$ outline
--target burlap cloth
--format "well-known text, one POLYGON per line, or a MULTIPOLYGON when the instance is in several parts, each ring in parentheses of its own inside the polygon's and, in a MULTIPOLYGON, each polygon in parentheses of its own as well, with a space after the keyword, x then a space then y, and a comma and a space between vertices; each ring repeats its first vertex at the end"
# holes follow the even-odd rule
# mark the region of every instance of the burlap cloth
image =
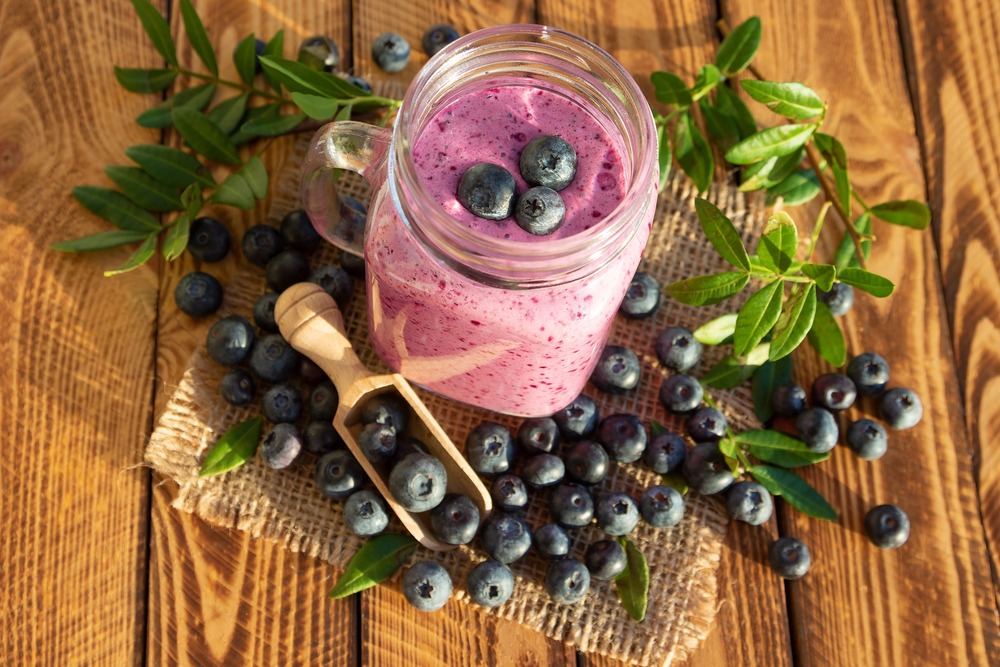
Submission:
MULTIPOLYGON (((585 602, 567 607, 551 603, 542 585, 546 562, 534 552, 512 565, 517 580, 514 597, 491 613, 531 627, 586 652, 595 652, 642 665, 668 665, 683 660, 707 635, 717 609, 716 573, 727 519, 720 500, 688 494, 684 521, 671 529, 653 529, 641 522, 630 537, 648 558, 651 579, 647 616, 641 624, 630 619, 619 603, 614 583, 594 581, 585 602)), ((313 456, 306 454, 290 470, 272 471, 257 457, 240 468, 222 476, 200 479, 197 474, 206 451, 229 426, 258 413, 258 406, 235 410, 221 399, 217 389, 224 370, 208 358, 203 345, 191 357, 188 368, 153 433, 145 453, 146 461, 180 487, 173 505, 216 525, 248 531, 254 536, 277 540, 288 548, 343 567, 364 541, 344 528, 340 503, 323 498, 315 488, 313 456)), ((683 433, 683 421, 667 413, 656 400, 661 377, 669 372, 658 363, 654 350, 655 335, 671 324, 685 324, 691 328, 735 307, 733 303, 704 308, 688 307, 666 298, 652 319, 633 321, 618 317, 609 341, 632 348, 641 358, 643 377, 639 391, 627 396, 610 396, 588 387, 604 414, 628 411, 683 433)), ((699 228, 693 206, 694 191, 686 177, 674 177, 660 198, 642 269, 654 275, 661 284, 723 268, 699 228)), ((423 392, 422 397, 460 449, 470 428, 487 418, 517 429, 518 421, 423 392)), ((743 195, 729 186, 715 185, 707 197, 727 213, 748 240, 761 226, 760 206, 749 206, 743 195)), ((301 142, 273 188, 269 220, 276 226, 286 212, 298 207, 298 171, 306 143, 301 142)), ((361 359, 375 372, 388 372, 371 350, 367 338, 364 286, 356 281, 356 292, 345 316, 348 332, 361 359)), ((250 265, 227 288, 222 314, 239 313, 249 316, 254 301, 264 290, 263 271, 250 265)), ((420 548, 413 558, 441 560, 453 577, 456 599, 448 604, 467 604, 463 583, 469 570, 485 557, 468 547, 442 555, 420 548)), ((636 498, 659 477, 639 464, 616 464, 603 487, 629 491, 636 498)), ((725 413, 737 430, 755 425, 749 391, 712 391, 725 413)), ((576 531, 572 555, 581 558, 587 545, 603 536, 595 525, 576 531)), ((340 189, 365 201, 369 194, 365 181, 347 174, 340 189)), ((534 528, 549 521, 544 504, 533 497, 527 519, 534 528)), ((720 351, 707 348, 699 372, 703 372, 721 355, 720 351)), ((328 247, 313 264, 336 262, 340 254, 328 247)), ((398 586, 398 575, 383 585, 398 586)), ((388 530, 403 532, 395 520, 388 530)))

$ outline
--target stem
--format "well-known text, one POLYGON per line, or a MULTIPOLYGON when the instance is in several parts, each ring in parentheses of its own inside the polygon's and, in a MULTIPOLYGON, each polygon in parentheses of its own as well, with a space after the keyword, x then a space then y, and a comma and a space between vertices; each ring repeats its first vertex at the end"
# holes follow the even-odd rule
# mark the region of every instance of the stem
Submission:
POLYGON ((805 260, 807 262, 811 261, 812 256, 818 241, 819 235, 825 220, 827 213, 832 205, 831 201, 826 201, 821 209, 819 214, 811 236, 810 244, 808 248, 805 260))
POLYGON ((861 205, 866 212, 870 212, 872 208, 868 205, 866 203, 857 192, 856 190, 852 188, 852 195, 857 202, 861 205))
POLYGON ((280 102, 286 104, 293 104, 293 102, 289 99, 269 91, 259 89, 249 85, 198 72, 182 67, 176 67, 178 72, 193 78, 226 86, 280 102))

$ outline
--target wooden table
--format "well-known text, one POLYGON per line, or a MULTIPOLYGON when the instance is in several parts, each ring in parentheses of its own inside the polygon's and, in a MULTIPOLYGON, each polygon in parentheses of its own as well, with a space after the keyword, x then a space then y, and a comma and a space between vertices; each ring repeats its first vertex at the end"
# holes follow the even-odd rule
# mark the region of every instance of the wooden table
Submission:
MULTIPOLYGON (((344 63, 371 79, 381 77, 368 52, 372 37, 391 28, 417 44, 426 26, 448 21, 463 32, 504 22, 543 22, 587 36, 617 55, 650 94, 649 72, 668 68, 690 79, 718 45, 717 18, 735 24, 755 13, 764 21, 763 44, 756 64, 773 79, 806 81, 831 103, 828 127, 846 143, 856 186, 869 202, 903 197, 930 201, 933 229, 924 233, 882 226, 872 266, 902 286, 890 300, 861 299, 845 321, 850 350, 883 350, 897 375, 922 395, 926 410, 921 427, 894 435, 892 451, 877 464, 839 455, 808 477, 843 513, 838 525, 783 511, 765 528, 730 527, 720 568, 719 612, 715 625, 690 665, 1000 665, 996 578, 1000 545, 1000 215, 1000 123, 1000 13, 994 3, 971 0, 716 1, 478 0, 451 3, 428 0, 195 0, 218 52, 227 55, 250 30, 265 38, 284 27, 288 54, 306 35, 326 33, 340 45, 344 63), (911 515, 914 535, 899 552, 879 552, 856 530, 866 509, 879 502, 900 502, 911 515), (779 533, 805 538, 817 558, 811 574, 786 585, 762 565, 767 544, 779 533)), ((107 229, 68 196, 72 185, 103 182, 102 167, 123 161, 123 148, 161 137, 132 123, 151 100, 122 90, 110 66, 161 66, 129 3, 106 0, 0 4, 0 224, 1 333, 0 468, 0 663, 8 665, 243 664, 606 664, 546 638, 455 604, 435 616, 411 611, 398 593, 383 586, 341 602, 327 599, 335 569, 238 532, 220 531, 169 507, 172 489, 140 464, 145 442, 206 325, 176 314, 171 293, 178 279, 195 266, 188 256, 106 280, 100 273, 122 262, 129 250, 71 257, 48 250, 52 242, 107 229)), ((177 2, 158 0, 176 35, 184 33, 177 2)), ((801 377, 811 377, 824 366, 807 352, 796 357, 801 377)), ((290 144, 281 140, 268 150, 268 166, 279 168, 290 144)), ((230 220, 242 229, 263 217, 265 205, 230 220)), ((396 81, 407 81, 425 59, 419 53, 396 81)), ((200 67, 182 39, 181 64, 200 67)))

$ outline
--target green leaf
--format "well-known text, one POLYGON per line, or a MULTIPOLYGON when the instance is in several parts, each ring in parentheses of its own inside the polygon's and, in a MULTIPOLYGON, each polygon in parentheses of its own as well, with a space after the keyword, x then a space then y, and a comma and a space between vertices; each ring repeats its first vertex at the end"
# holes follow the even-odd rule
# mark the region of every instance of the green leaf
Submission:
POLYGON ((194 183, 207 188, 215 187, 215 182, 210 173, 195 157, 179 149, 162 145, 151 144, 131 146, 125 150, 125 154, 162 183, 178 188, 185 188, 194 183))
POLYGON ((760 460, 786 468, 802 467, 823 461, 830 457, 830 452, 818 453, 809 450, 804 442, 778 431, 763 429, 745 431, 734 436, 738 443, 748 446, 751 455, 760 460))
POLYGON ((850 204, 853 190, 847 170, 835 166, 831 166, 832 174, 833 172, 835 188, 837 192, 840 210, 846 212, 847 217, 850 217, 851 206, 850 204))
POLYGON ((203 205, 203 198, 201 188, 196 184, 191 184, 182 192, 180 198, 186 212, 191 219, 196 218, 203 205))
POLYGON ((189 0, 180 0, 180 9, 188 40, 195 51, 208 70, 217 77, 219 73, 215 54, 200 17, 189 0))
POLYGON ((153 69, 121 68, 116 66, 114 69, 116 77, 120 85, 130 92, 143 93, 153 93, 163 91, 172 84, 178 73, 175 69, 153 69))
POLYGON ((738 317, 738 313, 727 313, 712 320, 698 327, 693 333, 694 338, 704 345, 718 345, 726 342, 734 335, 736 323, 738 317))
POLYGON ((791 154, 806 143, 815 130, 817 126, 813 124, 790 124, 765 129, 748 137, 729 149, 724 156, 726 160, 734 164, 750 164, 770 157, 791 154))
POLYGON ((743 359, 744 366, 758 367, 769 360, 769 353, 771 342, 761 342, 751 349, 743 359))
POLYGON ((768 189, 766 197, 766 205, 772 205, 780 196, 786 206, 798 206, 811 200, 822 191, 815 172, 811 169, 797 171, 789 175, 781 182, 768 189))
POLYGON ((739 457, 735 441, 727 437, 721 439, 719 443, 719 451, 723 454, 726 463, 734 476, 740 476, 740 466, 739 457))
POLYGON ((410 535, 392 534, 382 534, 368 539, 352 557, 330 593, 331 598, 340 599, 372 587, 392 576, 409 558, 418 546, 418 542, 410 535))
POLYGON ((353 105, 349 103, 343 106, 338 112, 335 117, 334 121, 343 121, 350 120, 353 109, 353 105))
POLYGON ((749 353, 754 347, 758 345, 774 326, 780 316, 783 293, 783 281, 776 280, 758 291, 749 298, 739 312, 734 333, 734 351, 737 356, 742 357, 749 353))
POLYGON ((721 42, 714 62, 725 77, 730 77, 740 72, 748 66, 758 50, 761 39, 761 20, 756 16, 748 19, 737 27, 721 42))
POLYGON ((78 186, 72 189, 73 196, 89 210, 121 229, 134 231, 157 232, 161 231, 161 225, 154 215, 136 205, 120 192, 106 188, 90 186, 78 186))
POLYGON ((675 127, 674 134, 674 151, 676 159, 683 170, 692 180, 699 192, 705 192, 709 188, 714 170, 714 158, 709 144, 693 121, 690 112, 682 114, 675 127))
POLYGON ((829 165, 846 171, 848 168, 848 162, 846 152, 841 142, 831 135, 824 133, 816 132, 814 137, 815 145, 829 165))
POLYGON ((229 471, 242 465, 252 458, 256 452, 261 435, 263 417, 258 416, 236 424, 226 431, 212 447, 207 454, 199 473, 199 477, 218 475, 229 471))
POLYGON ((822 291, 830 291, 836 277, 836 269, 834 265, 826 264, 803 263, 801 267, 802 273, 813 280, 822 291))
POLYGON ((118 166, 107 166, 105 170, 106 175, 119 187, 126 196, 140 207, 149 211, 162 212, 183 210, 183 205, 176 189, 162 183, 142 169, 136 167, 118 166))
POLYGON ((727 86, 717 86, 716 91, 716 106, 718 110, 733 119, 737 126, 740 139, 745 139, 757 132, 757 124, 750 110, 736 92, 727 86))
POLYGON ((231 173, 215 191, 210 198, 213 203, 232 206, 244 210, 251 210, 255 204, 255 197, 249 183, 240 170, 231 173))
POLYGON ((700 225, 707 238, 722 258, 730 264, 745 271, 750 271, 750 260, 738 231, 726 215, 717 207, 706 199, 695 198, 695 206, 700 225))
POLYGON ((266 197, 268 186, 268 174, 261 160, 256 156, 252 156, 244 166, 241 172, 249 187, 254 197, 258 200, 262 200, 266 197))
POLYGON ((102 250, 129 244, 147 238, 150 232, 135 230, 110 230, 66 241, 55 243, 50 247, 54 250, 68 252, 88 252, 102 250))
POLYGON ((136 251, 119 267, 113 270, 104 271, 104 277, 109 277, 133 270, 146 263, 155 253, 158 234, 154 232, 148 235, 136 251))
MULTIPOLYGON (((283 55, 284 41, 284 29, 280 29, 265 45, 262 55, 271 58, 281 58, 283 55)), ((265 79, 270 87, 277 92, 281 93, 281 83, 273 74, 263 69, 265 79)))
POLYGON ((244 123, 240 128, 243 133, 259 136, 273 137, 289 133, 300 125, 308 117, 303 113, 297 113, 286 115, 280 115, 276 109, 274 113, 265 113, 244 123))
POLYGON ((722 273, 697 276, 681 280, 666 286, 664 290, 667 295, 685 304, 699 306, 717 303, 738 293, 749 282, 749 274, 742 272, 722 272, 722 273))
POLYGON ((689 485, 681 472, 676 470, 661 475, 661 479, 664 484, 673 488, 683 496, 687 495, 690 489, 689 485))
POLYGON ((812 325, 815 314, 816 304, 816 285, 811 283, 800 290, 793 293, 785 303, 781 313, 773 331, 769 359, 773 361, 781 358, 791 353, 805 338, 812 325))
POLYGON ((172 261, 180 256, 186 248, 188 242, 191 222, 192 219, 189 214, 185 212, 176 218, 168 230, 163 244, 162 253, 165 259, 172 261))
POLYGON ((757 248, 757 255, 760 262, 765 266, 782 274, 786 273, 793 263, 798 245, 797 229, 791 217, 782 210, 769 216, 757 248))
POLYGON ((898 200, 877 204, 871 208, 871 214, 888 223, 920 230, 924 229, 930 224, 931 213, 929 207, 924 203, 913 200, 898 200))
POLYGON ((781 182, 797 169, 804 156, 804 147, 785 156, 777 156, 746 166, 743 171, 742 181, 739 187, 739 191, 752 191, 769 188, 781 182))
POLYGON ((171 116, 176 128, 181 135, 195 151, 214 161, 232 165, 241 164, 239 153, 236 147, 214 122, 200 112, 183 107, 173 109, 171 116))
POLYGON ((171 113, 174 108, 185 107, 199 111, 209 104, 216 90, 216 84, 209 83, 184 90, 168 98, 163 102, 140 114, 136 119, 138 125, 152 129, 161 129, 169 127, 173 124, 171 113))
POLYGON ((721 72, 715 65, 707 64, 700 68, 694 86, 691 90, 691 96, 693 100, 698 100, 718 85, 722 78, 721 72))
POLYGON ((711 105, 708 98, 703 98, 698 102, 700 107, 708 135, 716 144, 723 151, 736 144, 742 137, 736 119, 729 114, 711 105))
POLYGON ((748 79, 740 82, 741 87, 754 99, 764 104, 773 111, 778 114, 794 120, 805 120, 823 115, 825 111, 825 105, 817 94, 810 88, 799 83, 791 82, 773 82, 748 79))
POLYGON ((658 126, 657 136, 658 140, 658 162, 659 170, 658 191, 662 192, 666 185, 671 171, 673 157, 671 145, 666 124, 658 126))
POLYGON ((791 356, 786 356, 774 362, 767 361, 754 372, 752 379, 752 395, 756 417, 761 423, 765 423, 773 416, 772 397, 775 388, 791 382, 791 356))
POLYGON ((249 93, 243 93, 243 94, 229 98, 221 102, 209 111, 207 117, 215 123, 224 134, 228 135, 239 127, 246 109, 247 104, 249 97, 249 93))
POLYGON ((755 465, 748 470, 752 477, 775 496, 781 496, 795 508, 807 515, 816 518, 833 521, 838 521, 837 511, 811 486, 804 480, 793 472, 772 466, 764 465, 755 465))
MULTIPOLYGON (((849 266, 858 266, 859 264, 856 254, 856 248, 850 235, 845 232, 836 252, 834 265, 839 269, 849 266)), ((871 217, 870 213, 864 212, 853 224, 858 232, 863 235, 870 235, 872 230, 871 217)), ((870 255, 871 247, 871 241, 864 240, 860 243, 864 259, 867 261, 870 255)))
POLYGON ((370 96, 370 94, 334 75, 328 73, 315 71, 300 63, 291 60, 261 56, 260 60, 265 72, 269 72, 292 92, 301 92, 334 99, 347 99, 370 96))
POLYGON ((340 107, 340 101, 317 95, 298 92, 291 92, 292 101, 306 114, 310 117, 316 120, 325 121, 331 119, 337 112, 340 107))
POLYGON ((627 561, 626 568, 615 580, 619 598, 626 612, 633 620, 641 622, 645 617, 648 604, 648 594, 650 582, 650 576, 648 562, 641 550, 631 540, 623 536, 618 538, 620 544, 625 550, 627 561))
POLYGON ((256 53, 255 36, 252 32, 238 44, 233 54, 233 59, 236 70, 241 79, 249 85, 253 85, 256 74, 256 53))
POLYGON ((738 386, 748 379, 755 371, 756 367, 741 364, 733 355, 727 355, 706 372, 701 379, 701 383, 705 386, 720 389, 729 389, 738 386))
POLYGON ((808 339, 812 347, 826 360, 835 367, 842 367, 846 361, 846 345, 844 337, 839 325, 826 304, 822 302, 817 302, 816 311, 813 324, 808 334, 808 339))
POLYGON ((877 297, 882 298, 889 296, 894 290, 894 284, 888 279, 882 276, 857 267, 845 267, 839 271, 838 276, 839 281, 853 286, 877 297))
POLYGON ((171 30, 164 16, 147 0, 131 0, 145 30, 149 36, 154 46, 157 50, 169 64, 178 67, 178 62, 175 45, 171 35, 171 30))
POLYGON ((693 100, 691 95, 684 81, 679 77, 673 73, 661 71, 652 72, 651 79, 654 86, 656 100, 662 103, 680 106, 687 106, 691 104, 693 100))

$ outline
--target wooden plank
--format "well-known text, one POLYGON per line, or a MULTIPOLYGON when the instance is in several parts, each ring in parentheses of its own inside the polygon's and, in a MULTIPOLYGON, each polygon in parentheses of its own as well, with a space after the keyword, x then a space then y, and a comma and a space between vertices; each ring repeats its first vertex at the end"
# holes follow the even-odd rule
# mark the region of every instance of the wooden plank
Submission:
POLYGON ((140 468, 144 435, 149 432, 157 280, 154 267, 109 280, 101 275, 130 256, 128 247, 97 255, 67 255, 50 250, 51 243, 113 229, 70 198, 70 188, 77 184, 109 185, 99 169, 123 158, 123 149, 147 136, 128 121, 146 102, 121 88, 111 74, 111 62, 151 67, 158 62, 128 7, 79 2, 57 3, 3 3, 0 7, 0 105, 0 247, 5 248, 0 273, 5 296, 0 305, 3 320, 0 417, 3 445, 0 557, 4 582, 0 589, 0 664, 139 664, 143 654, 148 474, 140 468))
MULTIPOLYGON (((924 420, 916 429, 892 433, 889 453, 877 463, 864 463, 843 449, 828 463, 804 475, 842 512, 839 525, 810 519, 794 512, 785 513, 781 530, 806 540, 815 556, 815 567, 803 580, 789 584, 796 659, 802 664, 890 665, 929 661, 934 664, 996 664, 996 608, 974 490, 971 450, 961 418, 962 408, 957 383, 933 235, 879 224, 871 267, 901 286, 892 299, 880 301, 859 293, 853 312, 842 320, 852 355, 870 349, 884 354, 893 368, 893 383, 915 389, 924 401, 924 420), (909 542, 898 551, 880 552, 865 539, 861 523, 868 508, 885 502, 900 504, 909 514, 913 527, 909 542)), ((882 3, 858 0, 833 6, 826 3, 728 2, 725 16, 735 25, 754 13, 762 17, 765 32, 757 67, 774 80, 801 80, 812 86, 831 104, 826 128, 841 138, 850 157, 853 183, 870 204, 894 198, 925 198, 919 147, 907 92, 895 17, 882 3)), ((830 368, 809 353, 798 356, 798 377, 808 379, 830 368)), ((873 410, 872 401, 864 401, 846 415, 850 420, 873 410)), ((825 235, 820 253, 832 257, 834 235, 825 235)))
POLYGON ((975 1, 946 2, 899 2, 900 28, 925 169, 944 288, 944 296, 965 412, 965 427, 973 447, 973 459, 979 495, 980 512, 989 547, 996 590, 1000 560, 1000 448, 995 434, 1000 426, 1000 409, 995 378, 1000 377, 1000 340, 996 326, 1000 319, 1000 282, 996 259, 1000 250, 1000 193, 997 189, 1000 131, 989 110, 1000 105, 1000 74, 995 57, 1000 50, 1000 18, 993 4, 975 1))

